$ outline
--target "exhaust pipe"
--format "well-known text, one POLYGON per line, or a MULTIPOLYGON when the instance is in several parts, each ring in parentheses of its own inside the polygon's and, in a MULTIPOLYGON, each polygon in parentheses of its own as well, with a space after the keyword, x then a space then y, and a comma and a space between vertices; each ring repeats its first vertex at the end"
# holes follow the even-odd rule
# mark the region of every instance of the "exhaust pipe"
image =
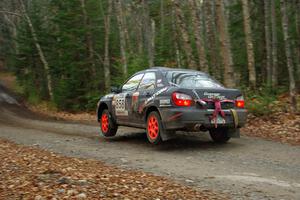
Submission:
POLYGON ((196 131, 199 131, 206 132, 208 129, 201 124, 196 124, 194 127, 195 132, 196 131))
POLYGON ((201 124, 196 124, 194 127, 195 132, 196 131, 199 131, 201 126, 201 124))

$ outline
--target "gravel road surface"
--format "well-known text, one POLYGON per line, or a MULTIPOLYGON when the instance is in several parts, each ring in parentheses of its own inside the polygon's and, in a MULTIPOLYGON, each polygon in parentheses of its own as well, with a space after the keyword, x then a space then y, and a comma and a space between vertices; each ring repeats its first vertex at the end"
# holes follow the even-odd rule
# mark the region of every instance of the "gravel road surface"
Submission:
POLYGON ((136 169, 172 178, 184 184, 203 189, 209 189, 214 191, 228 194, 234 199, 300 199, 300 146, 292 146, 250 137, 243 137, 239 139, 232 139, 227 145, 217 145, 211 142, 206 133, 179 133, 177 138, 166 142, 159 146, 148 145, 144 130, 120 127, 115 138, 107 139, 100 136, 100 130, 96 123, 92 122, 89 124, 50 119, 32 113, 18 104, 16 100, 2 87, 0 87, 0 137, 21 144, 38 146, 44 149, 74 157, 91 158, 99 160, 125 168, 136 169))

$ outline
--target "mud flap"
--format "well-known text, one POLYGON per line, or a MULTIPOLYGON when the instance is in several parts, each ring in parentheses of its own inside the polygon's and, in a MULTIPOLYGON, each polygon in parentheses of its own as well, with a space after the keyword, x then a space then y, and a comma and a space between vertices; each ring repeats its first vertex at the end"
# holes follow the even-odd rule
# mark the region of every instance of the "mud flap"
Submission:
POLYGON ((175 131, 167 131, 165 130, 161 132, 161 137, 162 141, 166 141, 175 137, 175 131))
POLYGON ((232 138, 240 138, 240 129, 236 128, 231 128, 229 129, 228 130, 228 136, 232 138))

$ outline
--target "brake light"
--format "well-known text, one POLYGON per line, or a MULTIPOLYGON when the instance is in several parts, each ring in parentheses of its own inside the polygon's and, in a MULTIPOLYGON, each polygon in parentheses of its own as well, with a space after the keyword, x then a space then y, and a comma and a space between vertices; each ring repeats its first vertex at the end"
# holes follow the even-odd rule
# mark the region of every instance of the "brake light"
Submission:
POLYGON ((236 107, 239 108, 244 108, 245 106, 245 102, 243 96, 241 96, 237 98, 235 102, 236 107))
POLYGON ((172 99, 175 105, 180 106, 191 106, 192 102, 192 97, 188 95, 181 93, 174 92, 172 95, 172 99))
POLYGON ((244 100, 236 100, 236 107, 240 108, 244 108, 245 104, 244 105, 244 100))

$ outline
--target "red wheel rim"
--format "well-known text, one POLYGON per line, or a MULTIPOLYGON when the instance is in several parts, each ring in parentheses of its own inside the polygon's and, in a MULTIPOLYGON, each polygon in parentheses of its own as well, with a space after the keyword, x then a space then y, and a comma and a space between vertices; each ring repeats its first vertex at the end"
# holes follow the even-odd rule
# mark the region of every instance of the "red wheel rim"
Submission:
POLYGON ((148 121, 148 134, 150 138, 150 139, 154 140, 158 137, 159 131, 159 127, 157 118, 154 116, 150 116, 149 120, 148 121))
POLYGON ((108 131, 109 123, 108 116, 105 112, 103 115, 102 113, 101 122, 101 126, 102 132, 106 133, 108 131))

